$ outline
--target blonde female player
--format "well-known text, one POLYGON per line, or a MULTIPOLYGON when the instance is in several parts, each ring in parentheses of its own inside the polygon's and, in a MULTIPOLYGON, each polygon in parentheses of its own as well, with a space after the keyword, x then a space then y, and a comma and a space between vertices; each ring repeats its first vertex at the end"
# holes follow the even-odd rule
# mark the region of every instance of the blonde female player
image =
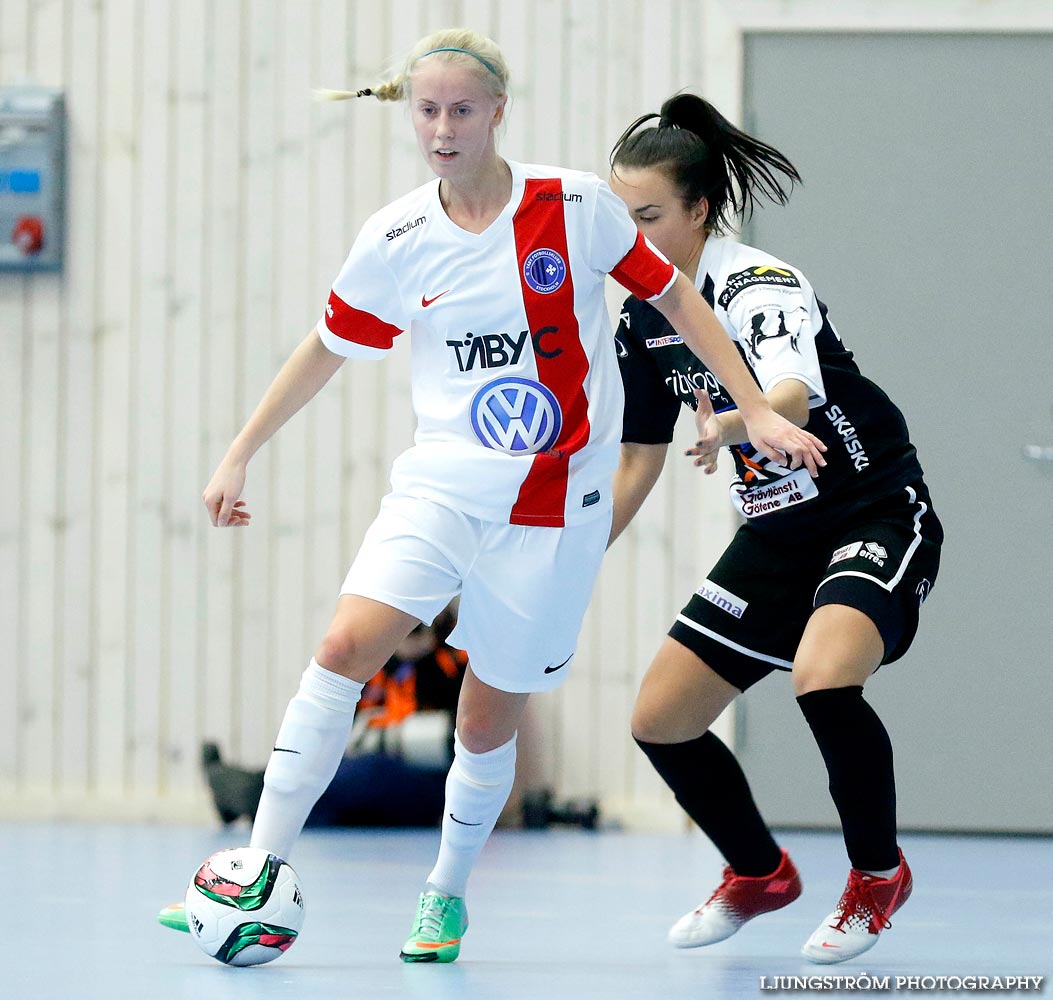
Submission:
POLYGON ((513 786, 516 728, 530 693, 552 689, 568 675, 580 626, 610 530, 611 482, 619 448, 622 390, 602 292, 606 273, 656 305, 723 380, 742 408, 754 445, 767 456, 815 471, 823 461, 815 439, 772 411, 709 309, 686 279, 638 233, 623 205, 596 176, 558 168, 529 166, 499 157, 494 137, 506 111, 508 70, 496 44, 468 30, 449 30, 421 39, 396 80, 377 88, 340 96, 408 100, 419 149, 437 179, 384 207, 366 222, 333 286, 323 317, 292 354, 217 469, 203 496, 214 526, 246 525, 249 515, 241 498, 250 457, 338 370, 345 358, 380 359, 407 330, 411 341, 415 443, 392 467, 391 486, 343 584, 335 614, 285 713, 269 763, 250 844, 288 858, 306 817, 339 765, 362 688, 419 621, 429 622, 460 592, 459 621, 450 641, 470 654, 456 717, 455 759, 448 776, 440 849, 400 957, 410 962, 455 960, 468 922, 463 896, 470 871, 513 786))
POLYGON ((797 172, 780 152, 735 128, 699 96, 680 94, 629 127, 612 151, 612 188, 625 202, 643 233, 691 279, 751 366, 774 407, 828 443, 828 466, 817 482, 761 455, 743 441, 743 425, 717 373, 699 364, 659 312, 642 302, 626 301, 617 338, 626 392, 622 458, 616 474, 612 538, 625 527, 659 476, 681 403, 694 407, 701 440, 690 452, 707 473, 714 471, 720 446, 728 445, 737 471, 731 497, 745 520, 723 555, 674 623, 643 680, 631 723, 637 741, 679 802, 727 859, 724 880, 706 901, 675 924, 669 938, 679 947, 707 946, 732 935, 750 918, 791 903, 802 891, 796 868, 770 835, 735 757, 708 728, 730 701, 776 668, 791 670, 798 703, 823 756, 852 867, 844 895, 803 947, 804 956, 820 964, 844 961, 870 948, 911 892, 911 873, 897 845, 892 747, 881 720, 862 696, 864 683, 876 669, 906 653, 917 627, 919 607, 936 579, 942 535, 903 416, 884 392, 861 374, 803 273, 780 260, 720 235, 731 219, 741 219, 759 194, 783 203, 797 172))

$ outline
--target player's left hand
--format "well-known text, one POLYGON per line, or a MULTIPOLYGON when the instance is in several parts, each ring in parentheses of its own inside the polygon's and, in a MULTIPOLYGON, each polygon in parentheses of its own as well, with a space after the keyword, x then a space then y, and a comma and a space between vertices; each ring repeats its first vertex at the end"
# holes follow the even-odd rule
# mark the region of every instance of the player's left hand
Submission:
POLYGON ((694 393, 696 401, 695 419, 698 438, 695 447, 686 450, 685 454, 695 457, 694 466, 702 468, 704 473, 708 475, 716 471, 719 453, 722 443, 722 427, 719 416, 715 414, 708 393, 695 388, 694 393))
POLYGON ((750 441, 753 447, 770 459, 793 470, 804 466, 813 478, 818 477, 818 470, 827 464, 821 453, 827 450, 826 445, 816 436, 794 424, 770 408, 759 416, 745 422, 750 441))

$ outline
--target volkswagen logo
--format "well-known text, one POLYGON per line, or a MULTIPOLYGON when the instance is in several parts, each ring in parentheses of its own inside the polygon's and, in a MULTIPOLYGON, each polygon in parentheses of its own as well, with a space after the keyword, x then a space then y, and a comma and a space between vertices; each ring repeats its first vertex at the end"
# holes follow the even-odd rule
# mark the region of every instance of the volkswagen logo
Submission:
POLYGON ((504 377, 492 381, 480 388, 473 399, 471 407, 471 419, 474 432, 484 446, 510 454, 529 455, 548 450, 556 443, 562 426, 562 415, 557 399, 549 389, 534 381, 519 377, 504 377))

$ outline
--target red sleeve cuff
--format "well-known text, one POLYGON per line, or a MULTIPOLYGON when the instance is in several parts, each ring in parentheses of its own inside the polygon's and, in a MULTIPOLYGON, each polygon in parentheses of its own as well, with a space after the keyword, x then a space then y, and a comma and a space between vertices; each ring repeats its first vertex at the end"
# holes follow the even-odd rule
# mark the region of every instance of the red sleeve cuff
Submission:
POLYGON ((639 299, 648 300, 661 296, 671 285, 677 273, 676 268, 649 243, 641 232, 638 232, 636 241, 630 250, 609 274, 625 287, 628 291, 639 299))
POLYGON ((333 291, 330 295, 326 309, 325 323, 330 332, 337 337, 355 344, 385 350, 392 349, 394 338, 403 332, 400 328, 385 322, 369 312, 357 309, 345 302, 333 291))

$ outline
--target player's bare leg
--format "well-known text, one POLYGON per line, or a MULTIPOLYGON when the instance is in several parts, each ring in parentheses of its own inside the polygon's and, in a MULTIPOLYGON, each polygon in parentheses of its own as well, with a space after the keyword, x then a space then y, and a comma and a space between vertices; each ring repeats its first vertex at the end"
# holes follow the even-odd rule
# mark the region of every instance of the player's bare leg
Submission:
POLYGON ((679 743, 695 739, 705 733, 724 710, 741 692, 709 667, 694 653, 672 638, 666 637, 646 673, 636 700, 631 721, 633 737, 640 741, 659 744, 679 743))
POLYGON ((339 598, 332 620, 315 654, 316 661, 329 671, 337 673, 363 684, 374 676, 389 658, 396 647, 419 623, 419 619, 402 611, 366 597, 345 594, 339 598))

